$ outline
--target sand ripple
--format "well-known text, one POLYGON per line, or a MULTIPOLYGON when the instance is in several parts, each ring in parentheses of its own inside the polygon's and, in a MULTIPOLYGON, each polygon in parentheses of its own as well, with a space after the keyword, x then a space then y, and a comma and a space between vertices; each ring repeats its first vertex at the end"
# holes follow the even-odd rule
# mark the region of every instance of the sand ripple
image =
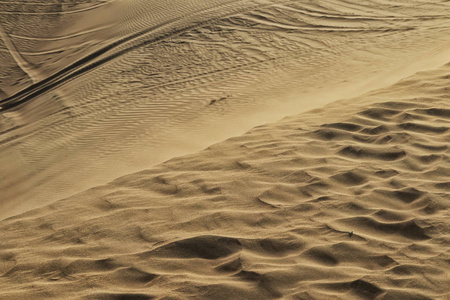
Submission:
MULTIPOLYGON (((397 3, 373 0, 369 5, 358 1, 300 1, 146 1, 79 1, 75 3, 39 1, 1 2, 0 87, 0 161, 4 167, 0 188, 3 192, 0 201, 6 216, 45 204, 92 186, 105 183, 123 174, 138 171, 174 156, 198 150, 208 145, 285 115, 308 110, 339 98, 348 93, 364 92, 445 60, 449 48, 447 36, 449 32, 448 3, 442 1, 397 3), (368 86, 356 88, 370 81, 368 86)), ((340 154, 349 158, 400 160, 405 154, 395 149, 382 150, 349 145, 341 149, 340 154)), ((399 125, 407 132, 446 131, 443 127, 431 128, 406 119, 399 125)), ((337 124, 316 133, 326 138, 347 125, 337 124)), ((377 137, 357 136, 368 141, 377 137)))
POLYGON ((441 76, 450 74, 450 64, 439 69, 415 75, 388 88, 375 91, 359 98, 339 101, 319 109, 283 119, 279 122, 257 127, 245 134, 212 146, 198 153, 173 159, 151 169, 121 177, 104 186, 100 186, 42 208, 0 222, 0 298, 8 299, 332 299, 445 299, 450 296, 448 272, 449 266, 450 227, 448 215, 450 194, 449 183, 449 121, 447 81, 441 76), (426 81, 433 82, 433 88, 422 83, 426 81))

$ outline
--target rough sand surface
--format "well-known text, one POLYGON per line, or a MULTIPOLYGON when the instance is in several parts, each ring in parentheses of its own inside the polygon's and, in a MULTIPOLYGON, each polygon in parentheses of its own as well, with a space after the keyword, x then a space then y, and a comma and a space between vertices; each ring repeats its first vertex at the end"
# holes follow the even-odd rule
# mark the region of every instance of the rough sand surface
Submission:
POLYGON ((449 96, 450 64, 436 70, 419 73, 392 86, 354 99, 339 101, 325 107, 255 128, 245 134, 212 146, 198 153, 173 159, 148 170, 119 178, 109 183, 39 209, 0 222, 0 299, 9 299, 334 299, 449 299, 450 199, 450 123, 449 96))
POLYGON ((433 68, 448 62, 450 50, 450 5, 448 1, 371 1, 347 0, 313 1, 265 0, 243 1, 116 0, 112 1, 0 1, 0 154, 0 218, 10 216, 57 200, 96 185, 103 184, 122 175, 144 169, 175 156, 195 151, 234 135, 238 135, 257 125, 277 120, 283 116, 318 107, 347 95, 352 95, 394 82, 421 69, 433 68))

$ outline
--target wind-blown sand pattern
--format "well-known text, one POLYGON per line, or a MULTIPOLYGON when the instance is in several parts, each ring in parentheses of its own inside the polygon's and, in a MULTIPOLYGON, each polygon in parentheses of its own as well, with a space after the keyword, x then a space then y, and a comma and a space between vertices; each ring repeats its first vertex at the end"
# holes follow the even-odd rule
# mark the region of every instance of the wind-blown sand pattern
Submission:
POLYGON ((450 3, 445 1, 214 1, 116 1, 79 1, 75 4, 46 2, 0 2, 0 164, 0 218, 0 280, 0 299, 435 299, 450 299, 450 174, 450 63, 450 3))
POLYGON ((119 178, 106 185, 95 188, 45 207, 5 220, 1 224, 1 299, 187 299, 269 299, 282 297, 292 299, 447 299, 449 294, 449 172, 450 111, 448 107, 450 68, 449 64, 440 69, 416 75, 389 88, 374 92, 360 98, 343 101, 271 124, 258 127, 243 135, 212 146, 198 153, 174 159, 148 170, 119 178))
POLYGON ((365 4, 343 1, 153 1, 80 2, 76 5, 30 2, 13 5, 9 3, 1 3, 3 52, 0 87, 5 95, 2 101, 0 159, 7 170, 1 183, 4 210, 13 214, 46 204, 93 186, 105 183, 123 174, 138 171, 174 156, 195 151, 233 135, 241 134, 252 127, 297 112, 301 112, 338 99, 392 83, 418 70, 444 64, 450 52, 448 2, 414 1, 402 4, 381 1, 365 4))

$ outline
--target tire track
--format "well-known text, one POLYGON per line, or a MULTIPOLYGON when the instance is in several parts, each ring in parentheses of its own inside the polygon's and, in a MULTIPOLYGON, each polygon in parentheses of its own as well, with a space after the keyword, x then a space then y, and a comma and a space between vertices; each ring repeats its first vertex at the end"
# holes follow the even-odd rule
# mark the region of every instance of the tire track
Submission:
MULTIPOLYGON (((0 112, 9 110, 15 108, 39 95, 51 90, 58 86, 66 83, 72 79, 100 66, 120 56, 137 48, 150 44, 156 43, 202 26, 209 22, 220 17, 211 18, 201 22, 196 22, 188 26, 173 30, 166 33, 162 32, 161 34, 154 38, 143 41, 127 47, 126 45, 138 39, 159 30, 163 30, 172 25, 176 26, 177 22, 185 20, 187 16, 176 18, 138 32, 114 42, 88 55, 45 79, 38 82, 8 98, 4 99, 0 102, 0 112), (104 58, 101 57, 121 46, 125 46, 125 48, 104 58)), ((211 9, 205 9, 188 16, 193 17, 218 11, 225 6, 229 6, 230 2, 225 4, 211 9)), ((228 17, 236 13, 234 12, 228 15, 228 17)), ((233 2, 240 2, 239 0, 233 2)))

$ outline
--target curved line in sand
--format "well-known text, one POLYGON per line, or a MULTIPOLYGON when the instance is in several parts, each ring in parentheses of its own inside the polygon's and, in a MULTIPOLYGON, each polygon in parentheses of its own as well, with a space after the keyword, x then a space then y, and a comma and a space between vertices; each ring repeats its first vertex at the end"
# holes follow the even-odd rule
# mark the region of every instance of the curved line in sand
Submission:
POLYGON ((76 10, 60 12, 38 12, 40 13, 33 12, 29 12, 11 11, 0 11, 0 14, 17 15, 58 15, 73 14, 87 11, 92 10, 105 5, 109 3, 110 2, 104 2, 106 3, 102 3, 92 6, 76 10))
MULTIPOLYGON (((141 46, 160 42, 167 38, 176 36, 187 31, 203 26, 213 20, 234 15, 234 12, 210 18, 204 21, 194 23, 188 26, 181 26, 181 28, 175 28, 171 31, 167 33, 163 32, 151 39, 142 41, 135 45, 126 46, 136 40, 158 31, 162 31, 167 27, 171 26, 176 26, 177 22, 183 21, 188 17, 198 16, 217 11, 224 7, 229 5, 234 2, 242 2, 239 0, 235 0, 216 7, 204 9, 183 17, 177 17, 157 25, 151 27, 130 35, 114 42, 80 59, 58 72, 22 90, 6 99, 0 101, 0 111, 4 111, 18 106, 41 94, 65 83, 69 80, 79 75, 95 68, 141 46), (124 45, 126 48, 103 58, 100 57, 114 50, 119 47, 124 45)), ((243 12, 242 8, 239 13, 243 12)), ((268 5, 260 5, 260 7, 268 5)), ((253 7, 247 9, 255 9, 253 7)))
POLYGON ((53 41, 64 40, 77 37, 94 32, 100 31, 109 28, 109 26, 102 26, 97 28, 74 33, 69 35, 54 37, 31 37, 14 34, 10 34, 10 38, 11 37, 19 39, 31 40, 44 41, 53 41))
POLYGON ((16 63, 22 70, 31 79, 33 83, 35 83, 42 79, 42 75, 36 67, 36 66, 28 62, 17 49, 5 31, 1 23, 0 24, 0 37, 3 41, 10 55, 12 56, 16 63))

